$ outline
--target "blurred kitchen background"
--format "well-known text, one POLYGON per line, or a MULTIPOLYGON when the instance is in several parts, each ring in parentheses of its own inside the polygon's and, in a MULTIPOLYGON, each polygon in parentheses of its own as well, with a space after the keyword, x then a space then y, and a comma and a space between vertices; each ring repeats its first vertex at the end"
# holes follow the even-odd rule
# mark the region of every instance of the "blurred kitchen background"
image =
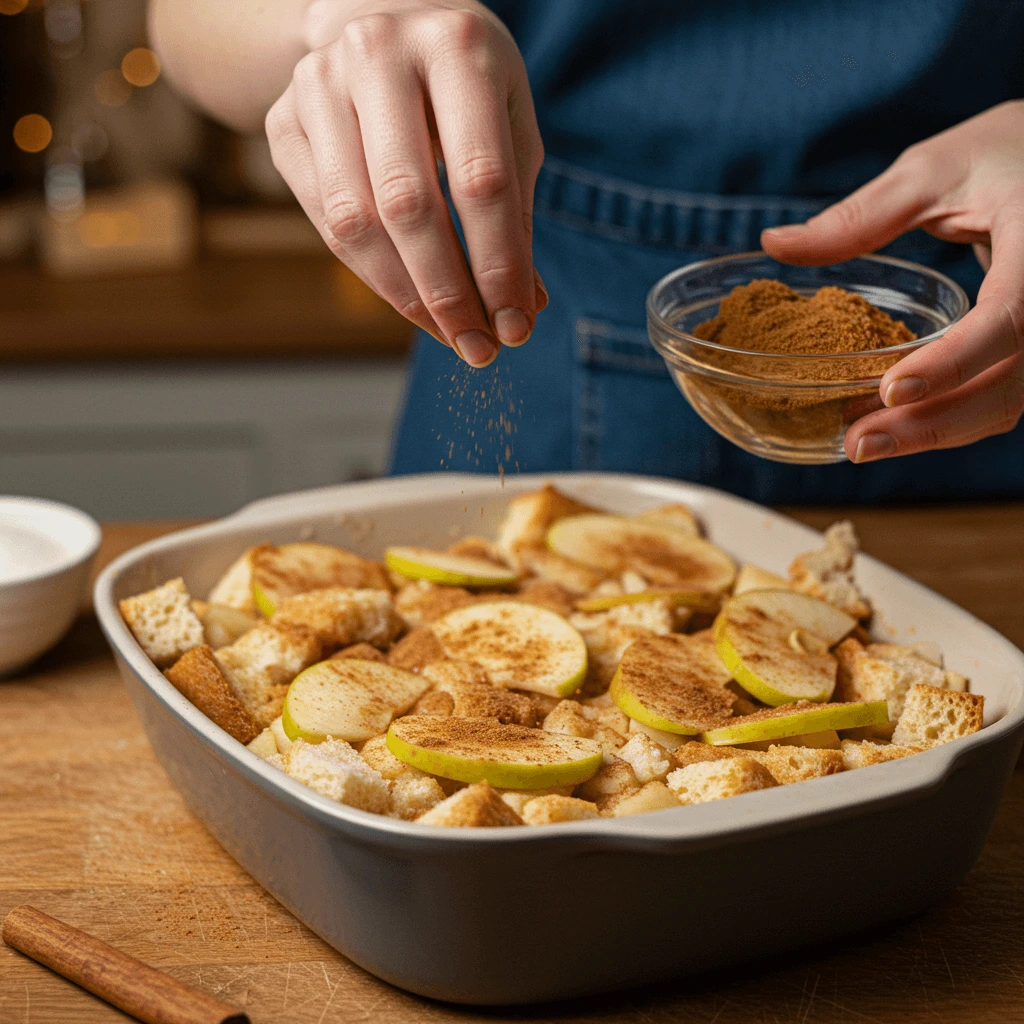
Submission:
POLYGON ((390 429, 400 398, 410 327, 330 255, 273 167, 265 137, 242 137, 210 121, 179 98, 161 76, 158 59, 147 47, 144 0, 0 0, 0 492, 67 500, 102 519, 221 515, 259 496, 380 475, 386 462, 390 429))

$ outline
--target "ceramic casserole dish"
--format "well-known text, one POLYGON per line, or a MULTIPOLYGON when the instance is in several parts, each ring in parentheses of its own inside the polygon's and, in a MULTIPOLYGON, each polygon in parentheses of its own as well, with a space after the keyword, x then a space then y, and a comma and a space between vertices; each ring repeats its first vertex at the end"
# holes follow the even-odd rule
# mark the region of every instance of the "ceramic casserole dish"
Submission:
POLYGON ((120 618, 116 601, 181 575, 192 594, 203 595, 243 549, 256 543, 316 539, 378 558, 386 544, 446 545, 462 534, 493 536, 509 497, 548 481, 588 504, 626 513, 683 501, 700 514, 710 539, 736 557, 782 573, 796 554, 820 544, 818 533, 766 509, 714 490, 666 480, 611 474, 520 476, 504 482, 472 475, 442 474, 347 485, 260 501, 221 521, 144 544, 111 563, 95 584, 95 608, 155 754, 192 809, 228 852, 298 918, 354 962, 390 983, 428 997, 474 1004, 525 1003, 600 992, 757 958, 913 913, 941 900, 963 879, 981 851, 1024 735, 1024 655, 989 627, 943 598, 869 557, 858 556, 857 579, 875 603, 877 638, 902 642, 939 640, 949 668, 963 673, 986 699, 986 727, 980 733, 909 758, 711 803, 630 817, 523 828, 443 829, 390 819, 339 805, 292 780, 234 740, 187 702, 148 660, 120 618))

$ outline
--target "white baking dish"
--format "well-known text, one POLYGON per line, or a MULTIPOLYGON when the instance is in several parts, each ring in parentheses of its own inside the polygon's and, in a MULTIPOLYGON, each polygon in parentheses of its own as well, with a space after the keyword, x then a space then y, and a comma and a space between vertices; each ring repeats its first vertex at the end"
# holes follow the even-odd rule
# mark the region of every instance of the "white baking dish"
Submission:
POLYGON ((202 596, 242 549, 257 542, 317 538, 375 557, 390 543, 445 544, 468 532, 492 535, 508 497, 548 480, 584 501, 624 513, 679 500, 698 510, 712 539, 740 559, 782 572, 795 554, 818 543, 816 532, 761 507, 713 490, 671 481, 611 474, 511 478, 502 490, 492 478, 445 474, 341 486, 257 502, 225 520, 145 543, 112 563, 96 582, 95 607, 155 753, 196 814, 234 858, 289 909, 338 950, 384 980, 426 996, 466 1003, 521 1003, 598 992, 758 957, 913 913, 943 898, 962 880, 982 848, 1024 734, 1024 655, 989 627, 941 597, 870 558, 858 558, 857 576, 876 604, 879 639, 940 641, 950 667, 971 677, 973 691, 985 694, 987 727, 976 735, 907 759, 718 802, 632 817, 528 828, 446 830, 393 820, 341 806, 296 783, 240 745, 191 706, 146 658, 118 615, 117 600, 182 574, 192 593, 202 596))

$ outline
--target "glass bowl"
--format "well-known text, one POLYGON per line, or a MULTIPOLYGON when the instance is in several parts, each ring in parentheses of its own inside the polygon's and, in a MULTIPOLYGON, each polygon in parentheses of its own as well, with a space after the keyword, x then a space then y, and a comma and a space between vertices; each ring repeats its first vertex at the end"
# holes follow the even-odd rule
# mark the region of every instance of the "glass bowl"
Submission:
POLYGON ((695 411, 719 434, 745 450, 777 462, 813 464, 844 461, 843 439, 847 428, 856 419, 883 406, 878 391, 881 377, 893 363, 941 336, 970 309, 966 294, 954 281, 929 268, 891 257, 866 256, 827 266, 809 267, 781 264, 761 251, 714 258, 682 267, 665 276, 651 289, 647 301, 648 332, 651 342, 664 359, 676 383, 695 411), (824 285, 837 286, 857 294, 907 325, 917 339, 881 350, 825 355, 798 355, 743 351, 696 338, 691 332, 697 325, 717 315, 720 301, 736 286, 764 278, 779 280, 802 295, 812 295, 824 285))

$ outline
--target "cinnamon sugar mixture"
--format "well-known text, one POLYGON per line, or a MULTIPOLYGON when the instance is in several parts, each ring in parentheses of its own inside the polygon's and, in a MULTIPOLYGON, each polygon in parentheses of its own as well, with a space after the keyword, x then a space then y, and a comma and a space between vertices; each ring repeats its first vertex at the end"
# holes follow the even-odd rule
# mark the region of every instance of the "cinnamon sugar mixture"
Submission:
POLYGON ((762 279, 734 288, 722 302, 717 316, 698 325, 693 332, 696 337, 733 348, 761 352, 821 355, 872 351, 914 340, 915 336, 901 321, 897 321, 858 295, 834 286, 821 287, 813 297, 803 297, 780 281, 762 279))

